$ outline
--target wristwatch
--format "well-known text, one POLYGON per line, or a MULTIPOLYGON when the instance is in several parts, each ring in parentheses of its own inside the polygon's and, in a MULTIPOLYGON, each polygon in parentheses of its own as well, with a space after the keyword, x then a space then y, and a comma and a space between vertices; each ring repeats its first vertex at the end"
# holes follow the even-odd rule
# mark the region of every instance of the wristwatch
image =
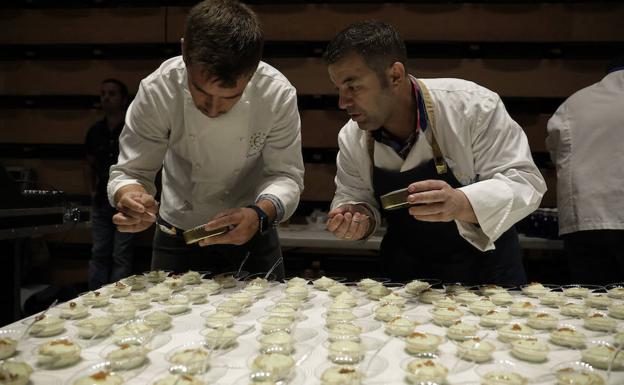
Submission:
POLYGON ((270 227, 268 215, 258 206, 254 204, 246 206, 252 209, 257 213, 259 219, 259 223, 258 232, 260 235, 264 235, 268 233, 270 227))

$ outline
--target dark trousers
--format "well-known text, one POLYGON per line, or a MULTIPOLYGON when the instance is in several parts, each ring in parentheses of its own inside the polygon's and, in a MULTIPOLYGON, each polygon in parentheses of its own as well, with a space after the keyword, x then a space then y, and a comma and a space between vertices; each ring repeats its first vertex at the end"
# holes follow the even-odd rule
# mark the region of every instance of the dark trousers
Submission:
POLYGON ((132 272, 133 252, 133 244, 134 234, 130 233, 122 233, 117 231, 116 227, 112 222, 112 217, 117 211, 108 205, 103 206, 93 206, 91 210, 92 242, 93 240, 92 253, 89 265, 89 288, 92 290, 97 289, 106 284, 117 281, 122 278, 129 276, 132 272))
MULTIPOLYGON (((237 270, 248 251, 250 255, 245 263, 242 270, 250 273, 267 272, 281 255, 277 231, 274 227, 265 235, 256 234, 250 241, 243 245, 214 245, 201 247, 196 244, 188 245, 184 242, 182 235, 173 235, 163 232, 157 224, 153 244, 152 261, 151 265, 152 269, 170 270, 176 273, 183 273, 189 270, 202 271, 209 271, 215 274, 237 270)), ((284 265, 283 263, 273 271, 277 279, 284 279, 284 265)))
POLYGON ((581 231, 562 235, 570 272, 571 283, 597 284, 602 285, 615 282, 624 282, 624 230, 592 230, 590 231, 581 231))

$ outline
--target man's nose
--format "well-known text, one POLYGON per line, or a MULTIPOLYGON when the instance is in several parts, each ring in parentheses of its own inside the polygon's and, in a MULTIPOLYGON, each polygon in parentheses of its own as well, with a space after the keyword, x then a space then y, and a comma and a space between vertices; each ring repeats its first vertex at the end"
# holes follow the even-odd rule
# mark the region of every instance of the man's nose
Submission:
POLYGON ((348 95, 344 92, 339 92, 339 99, 338 103, 340 109, 344 110, 353 105, 353 100, 350 95, 348 95))

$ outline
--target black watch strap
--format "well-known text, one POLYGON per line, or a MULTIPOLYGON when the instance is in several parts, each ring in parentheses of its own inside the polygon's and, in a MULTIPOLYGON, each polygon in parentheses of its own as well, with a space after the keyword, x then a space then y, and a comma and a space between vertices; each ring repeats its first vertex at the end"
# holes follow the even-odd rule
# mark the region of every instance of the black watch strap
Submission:
POLYGON ((258 206, 254 204, 246 206, 256 211, 257 215, 258 215, 259 221, 258 233, 260 233, 260 235, 265 235, 269 230, 269 219, 267 214, 258 206))

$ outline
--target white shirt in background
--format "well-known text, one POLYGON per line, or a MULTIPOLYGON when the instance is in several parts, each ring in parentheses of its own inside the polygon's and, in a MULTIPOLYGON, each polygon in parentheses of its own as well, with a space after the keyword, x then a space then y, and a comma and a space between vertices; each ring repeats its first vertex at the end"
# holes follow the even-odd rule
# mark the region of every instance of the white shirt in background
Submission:
POLYGON ((548 122, 548 136, 545 142, 557 169, 557 195, 560 235, 578 231, 607 229, 618 230, 624 229, 624 69, 607 74, 600 82, 576 92, 563 103, 548 122))

